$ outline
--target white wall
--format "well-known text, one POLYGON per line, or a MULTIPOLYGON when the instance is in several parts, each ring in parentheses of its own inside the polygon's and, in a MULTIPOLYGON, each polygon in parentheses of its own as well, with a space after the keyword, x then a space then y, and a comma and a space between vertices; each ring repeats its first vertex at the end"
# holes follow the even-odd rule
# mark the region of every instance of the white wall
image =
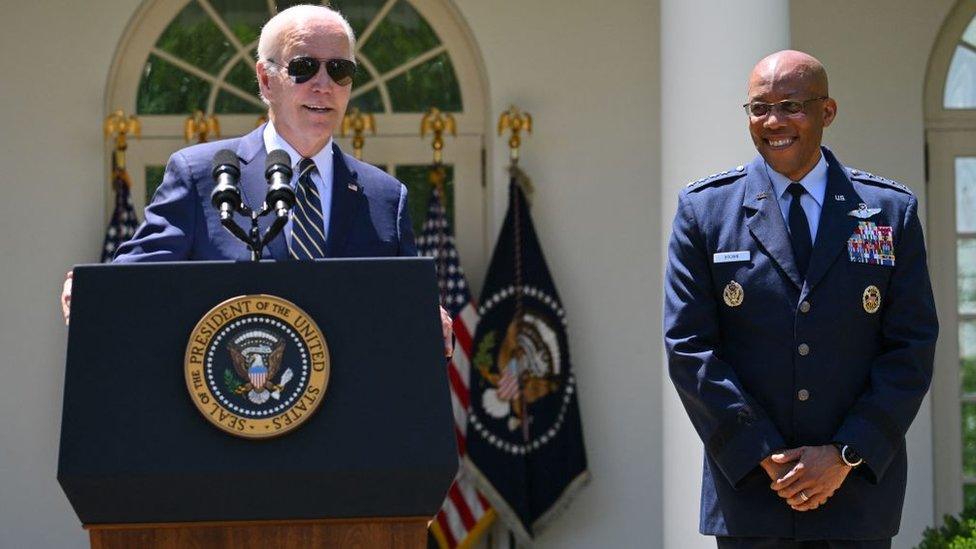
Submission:
MULTIPOLYGON (((825 143, 832 147, 842 162, 897 180, 911 187, 920 198, 923 217, 925 212, 923 91, 928 60, 941 26, 954 0, 861 0, 854 2, 843 0, 824 0, 812 2, 794 0, 791 4, 791 29, 793 46, 819 57, 828 70, 831 95, 837 99, 839 107, 837 120, 825 133, 825 143)), ((894 547, 912 547, 920 541, 922 529, 933 523, 933 457, 931 405, 927 397, 908 435, 909 479, 901 532, 894 542, 894 547)))
POLYGON ((87 547, 87 538, 56 481, 65 339, 57 298, 66 267, 98 257, 104 226, 104 152, 102 139, 103 95, 108 68, 122 30, 138 2, 134 0, 104 0, 95 8, 89 3, 72 1, 20 2, 15 7, 7 6, 0 21, 0 72, 4 75, 1 87, 0 115, 5 135, 0 155, 6 199, 0 201, 0 252, 0 375, 4 381, 0 394, 0 547, 87 547))
MULTIPOLYGON (((659 547, 662 528, 660 391, 660 247, 657 198, 659 157, 658 116, 658 18, 656 1, 636 0, 601 2, 457 0, 457 4, 470 26, 484 56, 490 88, 490 125, 511 102, 533 114, 535 132, 523 141, 521 165, 532 178, 537 191, 532 214, 549 263, 568 314, 571 350, 579 380, 582 415, 593 482, 539 541, 540 547, 659 547)), ((495 184, 495 228, 499 228, 507 201, 507 145, 499 138, 494 143, 491 181, 495 184)))

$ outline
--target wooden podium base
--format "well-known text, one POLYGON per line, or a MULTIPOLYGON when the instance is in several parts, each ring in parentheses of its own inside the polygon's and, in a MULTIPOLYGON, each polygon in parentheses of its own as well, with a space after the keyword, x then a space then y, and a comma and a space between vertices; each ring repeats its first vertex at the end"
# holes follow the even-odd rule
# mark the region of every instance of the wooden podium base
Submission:
POLYGON ((205 548, 224 549, 282 549, 315 547, 360 548, 422 549, 427 547, 427 525, 430 519, 425 517, 397 517, 393 518, 327 519, 288 521, 195 522, 185 523, 129 524, 96 524, 84 525, 90 535, 91 549, 130 549, 136 547, 150 549, 205 548))

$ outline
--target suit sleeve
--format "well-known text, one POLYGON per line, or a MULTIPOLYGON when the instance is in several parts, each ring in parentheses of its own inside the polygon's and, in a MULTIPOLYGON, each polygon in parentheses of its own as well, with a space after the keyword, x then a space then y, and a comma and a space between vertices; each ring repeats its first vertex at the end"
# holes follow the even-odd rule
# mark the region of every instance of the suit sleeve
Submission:
POLYGON ((887 296, 882 296, 881 340, 882 352, 871 364, 870 384, 847 415, 833 440, 851 445, 861 456, 872 480, 878 482, 904 442, 904 437, 918 410, 931 381, 938 328, 938 323, 927 265, 922 229, 917 214, 917 200, 912 197, 907 208, 901 236, 895 247, 895 263, 888 286, 887 296))
POLYGON ((188 165, 183 153, 177 152, 171 156, 167 164, 163 180, 150 203, 145 210, 145 220, 132 238, 119 247, 113 262, 124 263, 186 260, 190 254, 196 221, 201 206, 195 195, 188 165))
POLYGON ((398 232, 399 242, 398 255, 403 256, 414 257, 418 254, 416 246, 412 223, 409 212, 408 201, 407 197, 408 193, 406 186, 400 183, 400 195, 397 213, 398 232))
POLYGON ((681 194, 669 246, 669 262, 665 279, 664 335, 670 376, 685 408, 708 453, 732 486, 738 487, 746 475, 771 453, 787 445, 772 421, 753 398, 744 390, 733 367, 720 358, 721 331, 718 321, 718 307, 712 285, 705 242, 686 192, 681 194))

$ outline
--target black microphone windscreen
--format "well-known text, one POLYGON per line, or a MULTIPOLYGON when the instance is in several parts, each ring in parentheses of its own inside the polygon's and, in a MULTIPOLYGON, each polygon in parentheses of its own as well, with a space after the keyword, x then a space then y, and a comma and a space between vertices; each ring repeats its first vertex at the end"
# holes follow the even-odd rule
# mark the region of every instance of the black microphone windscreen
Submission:
POLYGON ((218 170, 231 170, 234 176, 238 177, 240 172, 238 156, 232 150, 224 149, 219 151, 214 155, 212 163, 214 176, 216 176, 218 170))
POLYGON ((281 170, 286 170, 289 178, 291 174, 291 160, 289 154, 285 151, 281 149, 277 149, 270 152, 267 157, 265 165, 266 169, 266 177, 272 169, 281 170))

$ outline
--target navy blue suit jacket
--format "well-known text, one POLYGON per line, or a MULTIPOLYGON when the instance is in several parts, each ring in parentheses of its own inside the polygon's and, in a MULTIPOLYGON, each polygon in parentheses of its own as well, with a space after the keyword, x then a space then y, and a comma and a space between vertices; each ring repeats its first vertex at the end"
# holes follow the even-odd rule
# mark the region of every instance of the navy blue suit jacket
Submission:
POLYGON ((700 526, 701 533, 722 536, 860 540, 889 538, 898 532, 908 470, 904 437, 930 385, 938 326, 915 197, 904 185, 842 166, 827 148, 828 180, 817 236, 806 280, 801 279, 794 261, 788 231, 761 157, 746 165, 692 184, 681 193, 669 248, 664 324, 670 376, 705 447, 700 526), (770 480, 758 463, 778 448, 847 442, 863 456, 864 465, 852 471, 836 494, 817 510, 795 513, 769 486, 770 480), (864 221, 892 228, 895 256, 894 267, 850 260, 847 243, 861 220, 848 214, 862 203, 881 210, 864 221), (881 291, 881 308, 872 314, 863 303, 865 288, 873 285, 881 291), (722 293, 733 279, 743 288, 742 303, 728 306, 722 293), (715 263, 713 253, 749 251, 749 260, 715 263), (801 343, 809 346, 807 355, 799 351, 801 343))
MULTIPOLYGON (((218 212, 211 206, 210 196, 215 184, 211 174, 213 155, 222 148, 235 151, 241 162, 240 188, 244 202, 253 209, 260 209, 268 188, 264 175, 266 152, 261 127, 242 137, 191 146, 174 153, 167 164, 163 181, 145 212, 145 221, 138 229, 132 239, 121 245, 116 253, 115 262, 202 260, 247 260, 250 256, 247 247, 221 225, 218 212)), ((408 213, 406 188, 389 174, 343 153, 334 144, 333 165, 333 184, 331 214, 325 253, 327 257, 416 256, 416 250, 411 222, 408 213)), ((285 260, 289 258, 283 230, 264 251, 263 259, 285 260)), ((237 223, 247 230, 251 224, 247 218, 236 214, 237 223)), ((262 234, 273 221, 270 215, 261 219, 262 234)))

